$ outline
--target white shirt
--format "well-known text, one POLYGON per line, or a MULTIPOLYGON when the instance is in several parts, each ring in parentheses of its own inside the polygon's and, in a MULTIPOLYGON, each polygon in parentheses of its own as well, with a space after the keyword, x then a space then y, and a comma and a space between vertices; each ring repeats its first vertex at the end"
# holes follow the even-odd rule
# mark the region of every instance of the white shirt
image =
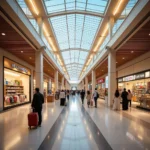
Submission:
POLYGON ((60 97, 61 98, 65 98, 65 92, 60 92, 59 98, 60 97))
POLYGON ((94 93, 94 97, 97 97, 97 91, 95 89, 94 93))

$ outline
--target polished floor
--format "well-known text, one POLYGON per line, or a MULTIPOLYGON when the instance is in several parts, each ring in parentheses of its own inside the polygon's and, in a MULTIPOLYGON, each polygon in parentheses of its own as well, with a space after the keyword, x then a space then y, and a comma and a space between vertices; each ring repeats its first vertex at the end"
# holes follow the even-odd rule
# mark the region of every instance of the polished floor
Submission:
POLYGON ((41 128, 29 130, 27 124, 27 115, 30 110, 30 105, 26 105, 21 107, 16 108, 0 114, 0 150, 51 150, 49 149, 58 150, 96 150, 98 149, 103 150, 107 150, 111 149, 116 150, 150 150, 150 113, 135 108, 131 108, 127 111, 114 111, 109 108, 105 106, 104 101, 99 100, 97 109, 93 107, 87 108, 86 100, 83 107, 78 96, 73 96, 75 97, 70 97, 70 101, 66 107, 61 107, 59 101, 52 103, 44 104, 43 111, 43 123, 41 128))

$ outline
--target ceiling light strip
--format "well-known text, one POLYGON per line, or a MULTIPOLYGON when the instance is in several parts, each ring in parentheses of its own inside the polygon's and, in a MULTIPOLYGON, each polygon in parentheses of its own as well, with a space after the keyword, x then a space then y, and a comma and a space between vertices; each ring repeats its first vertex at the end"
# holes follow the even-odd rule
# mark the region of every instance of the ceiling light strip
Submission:
POLYGON ((38 9, 37 9, 35 4, 34 4, 33 0, 30 0, 31 6, 32 4, 33 9, 37 16, 39 13, 38 9))
POLYGON ((120 7, 122 2, 123 2, 123 0, 119 0, 117 7, 116 7, 114 12, 113 15, 116 15, 120 7))

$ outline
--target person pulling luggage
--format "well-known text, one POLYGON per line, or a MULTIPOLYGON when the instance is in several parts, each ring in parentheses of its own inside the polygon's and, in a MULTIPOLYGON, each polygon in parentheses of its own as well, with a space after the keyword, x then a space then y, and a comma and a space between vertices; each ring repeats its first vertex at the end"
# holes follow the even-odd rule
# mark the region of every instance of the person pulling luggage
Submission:
POLYGON ((35 91, 35 95, 34 93, 32 104, 31 105, 33 109, 33 111, 38 113, 39 120, 38 124, 41 128, 42 118, 42 105, 44 102, 44 97, 42 93, 41 95, 39 88, 36 88, 35 91))

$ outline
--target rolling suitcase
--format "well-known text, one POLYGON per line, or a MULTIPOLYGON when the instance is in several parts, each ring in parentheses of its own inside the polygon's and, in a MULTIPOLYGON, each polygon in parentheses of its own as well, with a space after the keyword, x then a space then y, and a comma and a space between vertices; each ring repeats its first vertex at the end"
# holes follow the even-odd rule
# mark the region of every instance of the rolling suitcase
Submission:
POLYGON ((38 113, 34 112, 32 112, 28 114, 28 125, 31 130, 31 128, 32 126, 37 127, 38 125, 38 113))

